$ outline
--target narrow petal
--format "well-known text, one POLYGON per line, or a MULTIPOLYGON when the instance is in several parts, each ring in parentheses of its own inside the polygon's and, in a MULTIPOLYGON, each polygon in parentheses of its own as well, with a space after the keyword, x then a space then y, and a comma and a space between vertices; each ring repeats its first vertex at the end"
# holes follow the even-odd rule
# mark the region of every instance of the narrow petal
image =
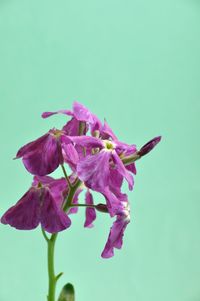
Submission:
MULTIPOLYGON (((78 204, 79 198, 80 193, 82 192, 83 188, 80 187, 76 192, 73 198, 72 203, 73 204, 78 204)), ((75 207, 71 207, 68 212, 68 214, 76 214, 78 212, 78 208, 77 206, 75 207)))
POLYGON ((38 189, 32 188, 26 192, 22 198, 17 202, 17 204, 12 207, 3 215, 1 219, 1 223, 6 224, 8 224, 13 227, 20 230, 30 230, 35 228, 38 226, 40 219, 40 195, 41 191, 38 189))
POLYGON ((47 118, 53 115, 58 114, 63 114, 71 116, 73 116, 73 112, 72 112, 69 110, 57 110, 59 111, 50 112, 46 111, 48 112, 43 112, 41 116, 43 118, 47 118))
MULTIPOLYGON (((89 228, 93 227, 93 222, 96 218, 96 210, 93 208, 90 207, 86 208, 86 219, 84 225, 84 227, 89 227, 89 228)), ((93 197, 89 190, 87 190, 85 197, 85 203, 88 205, 92 205, 94 204, 93 199, 93 197)))
POLYGON ((105 246, 101 256, 104 258, 109 258, 113 256, 114 254, 114 248, 121 249, 123 242, 123 238, 124 232, 129 222, 130 221, 125 218, 120 216, 117 216, 117 218, 112 227, 111 228, 108 239, 105 246))
POLYGON ((109 183, 109 162, 111 154, 112 153, 107 151, 103 150, 98 153, 94 155, 90 155, 79 161, 78 165, 77 166, 77 171, 79 178, 83 181, 84 181, 87 186, 88 187, 98 191, 105 188, 109 183))
POLYGON ((67 228, 71 225, 71 221, 66 213, 57 205, 55 200, 52 195, 48 189, 46 189, 44 194, 43 197, 43 204, 41 210, 41 224, 42 226, 47 232, 52 233, 56 233, 63 230, 67 228))
POLYGON ((127 181, 129 185, 129 189, 132 190, 133 188, 133 184, 134 184, 132 175, 128 172, 121 160, 115 151, 112 152, 113 159, 116 165, 116 167, 119 172, 127 181))
POLYGON ((103 146, 103 144, 101 140, 101 139, 93 137, 87 136, 73 136, 71 137, 70 138, 73 143, 74 143, 83 147, 100 148, 104 147, 103 146))

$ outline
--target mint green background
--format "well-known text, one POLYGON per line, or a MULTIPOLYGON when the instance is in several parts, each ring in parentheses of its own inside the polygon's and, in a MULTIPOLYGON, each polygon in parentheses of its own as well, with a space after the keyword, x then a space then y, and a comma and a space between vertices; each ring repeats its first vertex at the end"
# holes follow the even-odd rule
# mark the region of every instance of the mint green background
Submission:
MULTIPOLYGON (((65 271, 65 276, 59 281, 59 290, 64 283, 68 281, 75 283, 78 301, 124 300, 129 301, 200 301, 200 228, 199 143, 200 89, 199 75, 200 65, 200 2, 196 0, 121 0, 87 0, 83 1, 67 0, 54 1, 50 0, 0 0, 0 51, 1 149, 0 164, 1 168, 0 207, 1 214, 10 206, 15 203, 28 188, 31 181, 20 160, 16 161, 12 160, 20 146, 38 137, 54 126, 60 127, 65 121, 65 116, 55 116, 48 120, 39 119, 42 111, 70 108, 73 100, 82 102, 101 118, 105 117, 121 140, 130 143, 135 143, 139 146, 158 134, 163 135, 163 141, 152 153, 137 164, 138 173, 134 192, 129 194, 132 210, 132 221, 125 234, 123 250, 116 252, 114 259, 104 260, 99 257, 107 238, 111 221, 107 216, 99 214, 94 229, 83 229, 84 211, 73 217, 73 227, 61 234, 58 240, 56 252, 56 271, 65 271)), ((39 229, 31 232, 20 231, 0 225, 0 301, 33 301, 46 300, 47 283, 45 243, 39 229)))

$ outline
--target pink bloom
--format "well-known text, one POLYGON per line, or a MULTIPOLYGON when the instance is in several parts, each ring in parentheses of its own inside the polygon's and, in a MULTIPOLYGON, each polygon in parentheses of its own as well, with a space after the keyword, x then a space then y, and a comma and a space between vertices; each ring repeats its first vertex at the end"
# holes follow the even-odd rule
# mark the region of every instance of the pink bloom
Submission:
POLYGON ((36 228, 41 222, 41 225, 47 232, 54 233, 61 231, 67 228, 72 224, 67 214, 62 210, 62 206, 64 201, 64 193, 67 188, 66 181, 64 178, 62 179, 55 180, 49 177, 39 178, 39 179, 35 178, 32 186, 16 204, 12 207, 2 216, 1 221, 4 224, 8 224, 11 226, 21 230, 30 230, 36 228))

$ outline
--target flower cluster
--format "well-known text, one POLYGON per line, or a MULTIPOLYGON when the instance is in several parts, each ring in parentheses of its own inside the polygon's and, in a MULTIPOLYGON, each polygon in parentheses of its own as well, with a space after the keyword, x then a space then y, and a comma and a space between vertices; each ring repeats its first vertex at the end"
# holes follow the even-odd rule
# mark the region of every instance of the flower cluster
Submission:
POLYGON ((78 207, 82 206, 86 208, 86 217, 84 227, 92 227, 93 223, 96 218, 96 211, 108 213, 112 217, 116 218, 110 230, 109 236, 102 254, 102 258, 108 258, 114 256, 114 248, 120 249, 122 246, 122 241, 125 229, 130 221, 130 209, 128 199, 126 194, 122 192, 122 186, 124 178, 127 181, 129 189, 132 190, 134 185, 134 176, 136 173, 135 161, 151 151, 160 140, 160 136, 153 139, 145 145, 138 151, 135 145, 130 145, 119 141, 117 137, 109 126, 106 121, 102 122, 84 106, 78 102, 74 102, 72 110, 62 110, 55 112, 43 112, 42 117, 47 118, 55 114, 63 114, 70 116, 70 120, 60 129, 54 128, 44 135, 20 148, 15 158, 21 158, 24 165, 28 172, 33 175, 33 182, 31 186, 21 199, 2 216, 1 221, 4 224, 8 224, 18 229, 28 230, 35 229, 40 223, 44 231, 51 233, 57 233, 71 226, 70 214, 77 213, 78 207), (92 192, 94 191, 101 193, 105 199, 105 204, 94 204, 92 192), (54 179, 48 175, 56 170, 60 165, 65 176, 59 179, 54 179), (79 200, 84 190, 85 192, 85 203, 81 204, 79 200), (65 167, 65 163, 69 166, 71 173, 68 177, 65 167))

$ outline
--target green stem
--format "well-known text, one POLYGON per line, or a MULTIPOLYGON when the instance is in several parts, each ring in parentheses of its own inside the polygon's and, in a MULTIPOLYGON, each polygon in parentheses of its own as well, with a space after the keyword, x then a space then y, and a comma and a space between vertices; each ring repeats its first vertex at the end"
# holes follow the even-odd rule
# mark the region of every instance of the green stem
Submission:
MULTIPOLYGON (((55 244, 58 234, 59 233, 53 233, 49 239, 46 233, 42 228, 42 232, 45 239, 47 243, 48 265, 48 272, 49 284, 47 300, 50 301, 55 301, 56 290, 56 286, 57 280, 62 276, 62 272, 57 275, 55 274, 54 263, 54 258, 55 244)), ((67 199, 62 209, 66 212, 70 207, 73 200, 73 198, 78 188, 82 182, 78 179, 77 180, 73 186, 71 185, 67 199)))
POLYGON ((55 274, 54 267, 54 256, 55 244, 57 236, 57 233, 53 234, 52 235, 48 242, 48 270, 49 282, 48 297, 48 301, 55 301, 55 294, 57 278, 55 274))

